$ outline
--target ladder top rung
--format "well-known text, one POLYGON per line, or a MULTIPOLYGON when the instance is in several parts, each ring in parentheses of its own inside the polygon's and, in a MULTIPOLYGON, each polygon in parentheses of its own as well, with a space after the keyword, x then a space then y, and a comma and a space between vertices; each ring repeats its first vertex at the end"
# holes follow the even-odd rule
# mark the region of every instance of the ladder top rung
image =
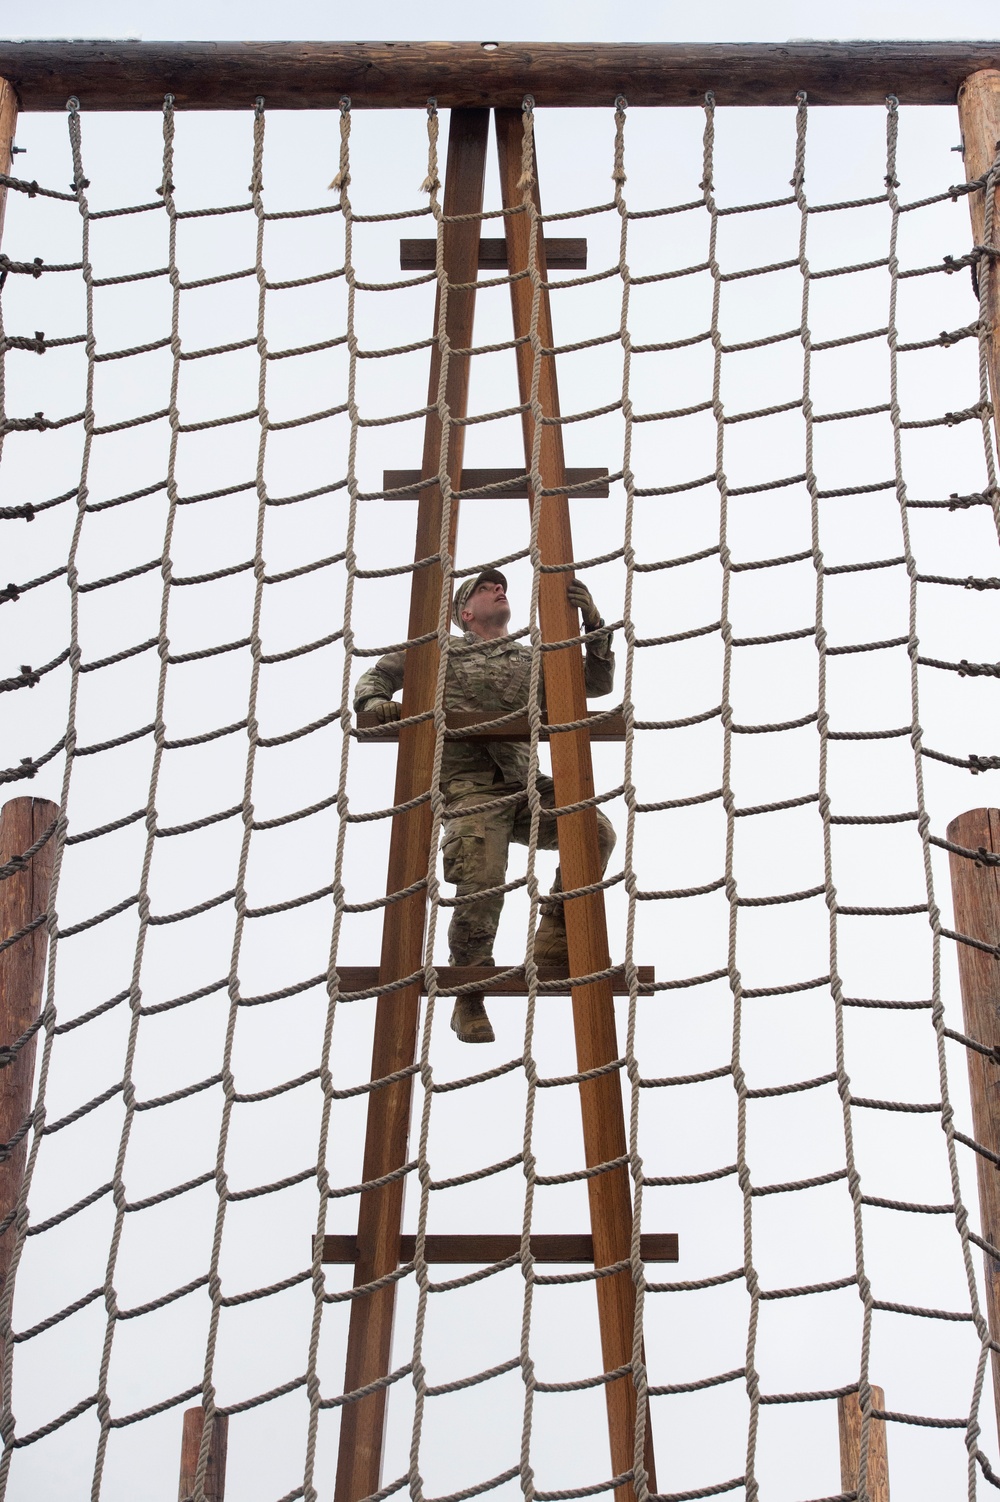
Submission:
MULTIPOLYGON (((520 1254, 520 1234, 486 1234, 428 1234, 425 1238, 424 1256, 428 1263, 477 1264, 488 1265, 520 1254)), ((536 1261, 548 1263, 594 1263, 593 1239, 590 1234, 555 1234, 537 1233, 530 1237, 531 1252, 536 1261)), ((679 1258, 678 1233, 643 1233, 640 1239, 640 1254, 645 1262, 677 1262, 679 1258)), ((354 1264, 357 1258, 357 1235, 334 1234, 323 1237, 323 1262, 327 1264, 354 1264)), ((416 1236, 403 1234, 400 1239, 400 1256, 402 1263, 414 1260, 416 1236)))
MULTIPOLYGON (((437 971, 439 989, 447 994, 457 987, 481 981, 490 996, 527 996, 528 990, 523 968, 499 981, 493 979, 511 967, 485 966, 438 966, 437 971)), ((368 990, 379 985, 379 970, 377 966, 345 966, 337 966, 341 991, 348 992, 368 990)), ((570 993, 569 972, 564 966, 538 966, 538 978, 540 982, 566 981, 565 986, 539 993, 542 998, 548 995, 566 995, 570 993)), ((640 992, 655 983, 655 968, 651 965, 636 965, 640 992)), ((629 995, 627 980, 622 972, 611 977, 612 993, 618 995, 629 995)), ((426 994, 426 986, 421 983, 421 994, 426 994)))
MULTIPOLYGON (((530 729, 527 715, 513 720, 496 729, 476 729, 480 726, 493 724, 500 716, 478 712, 452 711, 446 714, 446 728, 463 731, 460 739, 476 741, 508 741, 525 742, 530 740, 530 729)), ((624 717, 620 714, 607 716, 599 712, 591 712, 597 721, 588 731, 591 742, 616 742, 625 740, 624 717)), ((380 724, 373 711, 359 711, 356 717, 357 729, 378 733, 364 735, 363 741, 394 742, 399 740, 399 728, 397 723, 380 724)), ((547 725, 543 723, 540 739, 548 741, 551 737, 547 725)))
MULTIPOLYGON (((460 493, 464 499, 504 500, 511 499, 527 499, 529 494, 526 472, 523 466, 519 468, 464 468, 461 475, 460 493), (470 496, 468 492, 481 490, 487 492, 481 496, 470 496), (501 490, 488 490, 493 486, 503 486, 501 490)), ((609 471, 607 467, 567 467, 564 472, 566 486, 572 488, 572 495, 588 498, 607 498, 609 494, 609 471)), ((426 478, 416 469, 388 469, 383 472, 383 491, 412 490, 412 495, 390 495, 389 500, 408 500, 418 495, 423 488, 438 485, 437 476, 426 478)))
MULTIPOLYGON (((550 270, 587 270, 587 238, 569 238, 551 237, 544 240, 545 266, 550 270)), ((437 243, 434 238, 400 238, 400 269, 405 270, 434 270, 436 265, 437 243)), ((508 266, 506 239, 500 237, 482 237, 479 243, 479 269, 507 271, 508 266)))

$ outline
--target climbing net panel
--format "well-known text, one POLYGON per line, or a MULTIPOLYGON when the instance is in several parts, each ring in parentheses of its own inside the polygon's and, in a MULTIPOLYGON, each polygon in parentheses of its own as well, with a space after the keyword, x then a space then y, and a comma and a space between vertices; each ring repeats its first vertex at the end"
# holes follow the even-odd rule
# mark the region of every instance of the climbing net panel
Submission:
MULTIPOLYGON (((898 1494, 958 1495, 997 1485, 976 1170, 962 1022, 947 888, 948 823, 996 772, 997 490, 985 320, 970 284, 970 228, 951 111, 923 110, 722 110, 523 110, 523 197, 504 208, 488 173, 468 416, 425 398, 430 352, 447 362, 444 178, 447 113, 329 113, 184 115, 167 96, 161 116, 24 116, 9 187, 1 275, 4 792, 54 800, 48 947, 23 1185, 3 1228, 11 1267, 3 1299, 2 1496, 172 1497, 183 1407, 228 1417, 229 1495, 258 1502, 332 1495, 344 1411, 378 1390, 388 1401, 381 1482, 371 1499, 657 1497, 840 1498, 836 1398, 858 1392, 868 1438, 883 1423, 898 1494), (569 997, 534 967, 532 933, 556 857, 513 848, 497 960, 522 988, 488 1001, 498 1042, 471 1055, 450 1033, 445 930, 453 901, 435 854, 447 813, 436 786, 419 798, 431 814, 418 1050, 404 1071, 414 1096, 402 1234, 391 1363, 363 1392, 344 1386, 354 1255, 365 1164, 365 1113, 386 1082, 369 1074, 376 1006, 406 982, 378 980, 393 796, 393 740, 354 717, 352 685, 381 652, 409 645, 407 603, 420 570, 439 569, 436 641, 446 662, 453 585, 491 563, 506 569, 516 626, 542 672, 540 514, 544 425, 564 435, 577 568, 615 632, 618 683, 592 720, 595 796, 619 835, 603 885, 620 1051, 594 1072, 621 1082, 633 1218, 624 1276, 637 1311, 621 1369, 607 1371, 596 1316, 603 1269, 536 1257, 545 1235, 589 1232, 588 1186, 608 1165, 585 1160, 569 997), (463 428, 465 482, 431 467, 445 523, 414 563, 421 435, 431 409, 447 434, 463 428), (629 1466, 612 1465, 604 1400, 616 1381, 635 1393, 629 1466), (544 358, 538 313, 550 302, 563 415, 534 408, 544 358), (511 273, 496 235, 515 214, 531 223, 528 269, 511 273), (444 1243, 472 1232, 509 1241, 468 1268, 444 1243), (532 288, 531 329, 511 334, 511 275, 532 288), (514 358, 530 351, 532 396, 519 400, 514 358), (536 418, 531 463, 519 459, 524 410, 536 418), (675 1267, 641 1255, 677 1234, 675 1267)), ((548 754, 541 714, 530 713, 530 803, 548 754)), ((425 719, 444 743, 443 665, 425 719)), ((207 1430, 195 1493, 207 1496, 207 1430)))

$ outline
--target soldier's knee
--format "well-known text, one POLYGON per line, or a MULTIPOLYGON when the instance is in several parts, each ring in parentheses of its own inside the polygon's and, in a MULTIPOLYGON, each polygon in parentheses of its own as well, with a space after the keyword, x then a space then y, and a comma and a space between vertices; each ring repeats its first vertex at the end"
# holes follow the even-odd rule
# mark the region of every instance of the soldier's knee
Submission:
POLYGON ((507 843, 506 832, 487 816, 474 815, 453 819, 446 824, 442 845, 443 871, 446 880, 459 886, 488 887, 502 884, 505 878, 507 861, 507 843))
POLYGON ((602 869, 606 867, 617 841, 616 833, 612 824, 599 808, 597 814, 599 847, 602 861, 602 869))
MULTIPOLYGON (((455 909, 449 928, 448 938, 452 964, 470 964, 491 963, 492 947, 500 916, 500 901, 495 898, 461 904, 455 909)), ((460 886, 459 895, 475 895, 465 892, 460 886)))

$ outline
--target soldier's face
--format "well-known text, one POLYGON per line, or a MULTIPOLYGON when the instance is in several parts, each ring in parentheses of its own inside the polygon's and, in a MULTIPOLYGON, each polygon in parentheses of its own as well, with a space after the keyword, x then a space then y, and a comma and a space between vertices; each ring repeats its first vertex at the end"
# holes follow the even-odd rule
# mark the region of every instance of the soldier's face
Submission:
POLYGON ((467 630, 477 631, 480 627, 493 628, 506 625, 510 618, 510 608, 503 585, 496 581, 483 581, 477 587, 466 602, 462 612, 463 622, 467 630))

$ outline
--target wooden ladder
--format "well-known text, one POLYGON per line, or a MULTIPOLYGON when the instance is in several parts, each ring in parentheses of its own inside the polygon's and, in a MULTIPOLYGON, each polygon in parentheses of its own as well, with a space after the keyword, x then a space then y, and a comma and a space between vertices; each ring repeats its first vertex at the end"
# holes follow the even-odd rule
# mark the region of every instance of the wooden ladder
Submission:
MULTIPOLYGON (((449 287, 445 328, 452 352, 471 348, 481 226, 478 217, 482 212, 490 110, 452 109, 444 190, 443 256, 449 287)), ((598 1268, 630 1260, 632 1211, 620 1074, 614 1070, 580 1083, 586 1165, 619 1164, 587 1180, 592 1234, 582 1249, 598 1268)), ((569 573, 542 573, 539 608, 542 640, 575 643, 543 655, 544 681, 549 720, 554 724, 586 721, 587 707, 577 613, 565 597, 569 573)), ((361 1502, 379 1490, 386 1393, 384 1388, 343 1406, 335 1502, 361 1502)), ((357 1236, 346 1245, 354 1257, 354 1286, 371 1284, 400 1266, 403 1177, 361 1192, 357 1236)), ((344 1390, 348 1395, 389 1374, 396 1285, 391 1284, 352 1300, 344 1390)), ((407 1163, 412 1074, 369 1092, 363 1180, 382 1180, 407 1163)), ((421 986, 416 984, 377 999, 371 1078, 374 1082, 412 1067, 416 1054, 421 986)), ((611 980, 571 988, 578 1070, 593 1071, 619 1058, 611 980)), ((396 981, 422 967, 426 895, 420 890, 386 906, 378 984, 396 981)), ((595 1282, 605 1371, 630 1365, 633 1355, 635 1290, 628 1266, 595 1282)), ((428 871, 432 817, 428 801, 393 816, 386 891, 391 894, 421 881, 428 871)), ((565 902, 570 975, 588 975, 610 968, 603 891, 565 902)), ((564 886, 569 891, 601 881, 596 811, 592 806, 558 819, 558 846, 564 886)), ((589 733, 587 728, 550 737, 556 805, 573 805, 595 795, 589 733)), ((436 731, 431 719, 400 728, 394 801, 403 805, 431 788, 436 731)), ((510 282, 524 434, 526 469, 530 472, 535 432, 530 404, 534 357, 529 341, 533 295, 530 276, 510 282)), ((631 1372, 605 1385, 613 1475, 631 1473, 634 1463, 636 1391, 631 1372)), ((520 208, 523 118, 518 109, 495 110, 503 208, 520 208)), ((573 562, 568 497, 556 492, 530 500, 539 507, 538 544, 544 565, 573 562)), ((407 650, 402 705, 404 719, 434 706, 439 656, 436 639, 407 650)), ((413 572, 408 638, 436 634, 442 582, 439 564, 413 572)), ((419 489, 415 560, 438 553, 443 515, 441 487, 431 484, 419 489)), ((438 476, 442 433, 436 408, 442 353, 433 345, 421 479, 438 476)), ((559 492, 567 484, 561 424, 542 427, 540 471, 543 490, 559 492)), ((529 214, 505 215, 506 267, 512 275, 529 268, 529 214)), ((471 357, 450 354, 445 395, 452 418, 466 417, 471 357)), ((544 417, 559 417, 555 355, 544 355, 537 392, 544 417)), ((447 468, 453 490, 461 489, 465 425, 450 425, 447 468)), ((676 1260, 676 1238, 643 1239, 643 1251, 663 1260, 676 1260)), ((548 293, 543 289, 537 332, 545 349, 554 347, 548 293)), ((483 1244, 458 1260, 482 1260, 504 1237, 466 1238, 483 1244)), ((648 1418, 644 1459, 650 1492, 656 1489, 648 1418)), ((548 274, 540 225, 535 260, 544 281, 548 274)), ((346 1238, 330 1238, 330 1260, 344 1260, 346 1238)), ((459 503, 452 501, 449 553, 454 556, 459 503)), ((616 1488, 616 1502, 634 1502, 635 1490, 630 1481, 616 1488)), ((547 1249, 553 1260, 577 1260, 568 1247, 547 1249)))

